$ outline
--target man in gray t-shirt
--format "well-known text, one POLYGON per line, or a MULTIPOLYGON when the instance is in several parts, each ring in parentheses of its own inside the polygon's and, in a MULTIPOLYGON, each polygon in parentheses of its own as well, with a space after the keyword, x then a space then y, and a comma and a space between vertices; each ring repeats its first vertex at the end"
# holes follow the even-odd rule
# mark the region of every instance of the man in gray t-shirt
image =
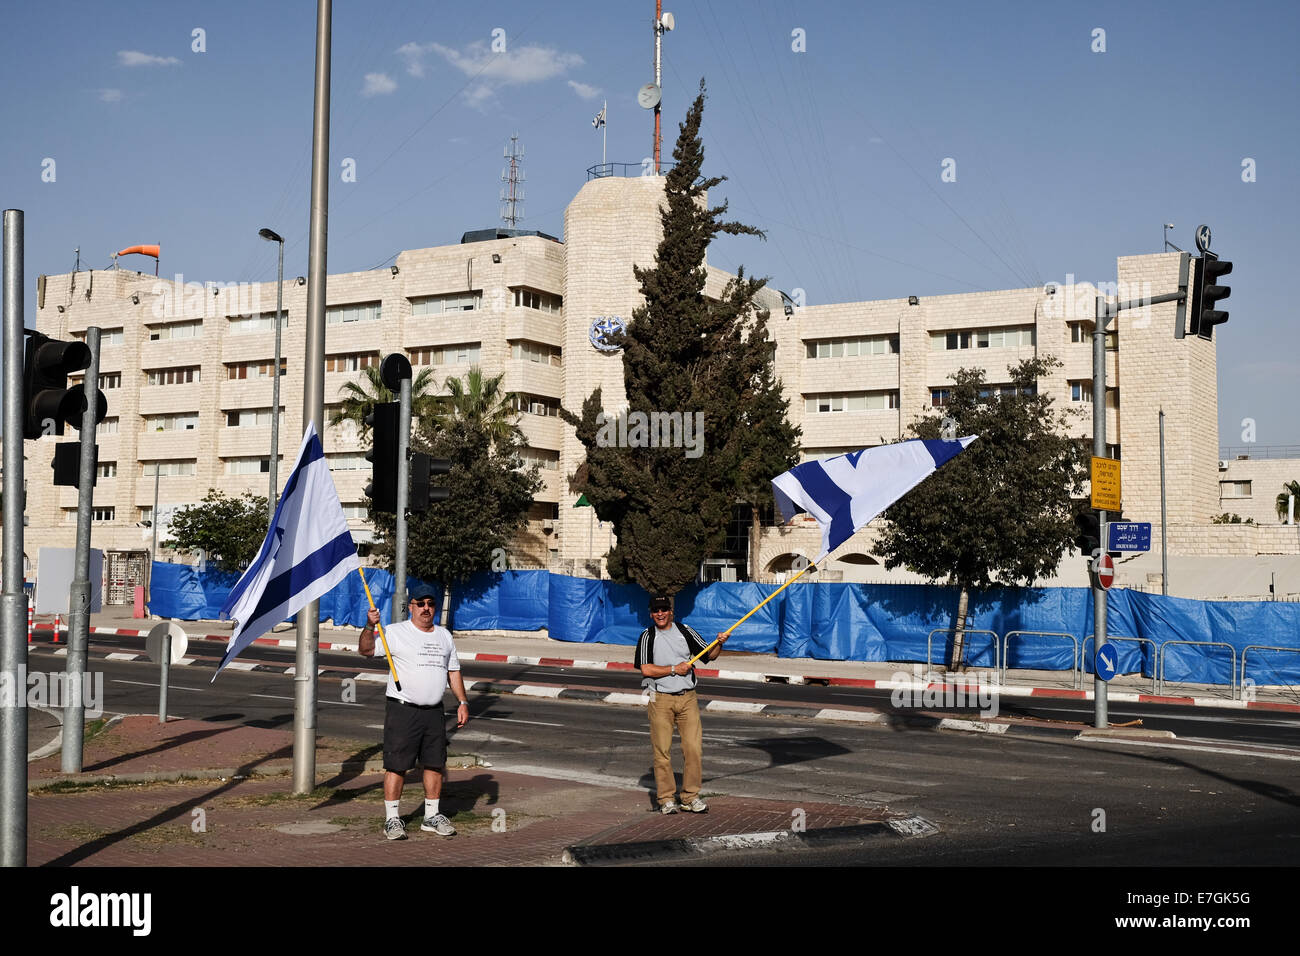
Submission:
MULTIPOLYGON (((687 667, 686 662, 705 650, 707 643, 690 625, 674 623, 671 599, 665 596, 654 596, 649 604, 653 625, 643 631, 638 641, 634 664, 643 675, 643 684, 649 692, 648 710, 658 802, 661 812, 668 814, 684 809, 693 812, 706 812, 707 804, 699 796, 702 779, 702 730, 695 690, 696 676, 693 667, 687 667), (680 808, 678 804, 670 751, 674 726, 679 731, 683 756, 683 779, 680 808)), ((728 635, 724 633, 702 660, 711 661, 719 655, 728 635)))

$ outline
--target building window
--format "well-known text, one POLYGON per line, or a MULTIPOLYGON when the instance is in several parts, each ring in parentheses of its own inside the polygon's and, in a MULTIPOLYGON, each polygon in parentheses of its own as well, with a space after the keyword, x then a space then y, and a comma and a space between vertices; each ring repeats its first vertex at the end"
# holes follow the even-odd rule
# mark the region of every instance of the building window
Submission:
MULTIPOLYGON (((108 507, 96 507, 92 508, 92 521, 98 523, 112 522, 115 517, 115 508, 110 506, 108 507)), ((74 513, 73 511, 75 521, 75 510, 74 513)))
POLYGON ((559 314, 562 310, 562 296, 554 294, 521 287, 513 289, 515 307, 529 308, 552 314, 559 314))
POLYGON ((338 354, 325 357, 325 372, 354 372, 364 368, 379 366, 379 357, 377 353, 371 352, 361 353, 338 354))
POLYGON ((898 353, 898 335, 884 335, 878 336, 816 340, 806 341, 806 358, 815 359, 894 354, 898 353))
POLYGON ((193 320, 158 326, 147 327, 149 341, 161 341, 198 338, 202 333, 202 320, 193 320))
POLYGON ((364 303, 334 306, 326 308, 326 319, 327 325, 349 324, 359 322, 379 321, 381 317, 381 304, 378 302, 364 303))
POLYGON ((558 417, 560 404, 558 399, 541 396, 536 396, 519 393, 513 395, 513 406, 518 412, 550 417, 558 417))
POLYGON ((482 294, 480 290, 444 295, 419 297, 410 299, 413 316, 428 316, 470 311, 475 311, 481 308, 482 294))
POLYGON ((535 464, 546 470, 555 470, 559 468, 559 451, 539 449, 526 446, 519 451, 525 467, 530 467, 535 464))
POLYGON ((953 350, 962 350, 974 348, 1012 348, 1032 346, 1036 343, 1036 335, 1034 326, 1015 327, 979 330, 957 330, 931 333, 931 349, 936 351, 953 350))
POLYGON ((173 414, 149 416, 144 418, 144 426, 146 431, 196 430, 198 425, 198 413, 194 412, 173 414))
POLYGON ((1069 323, 1070 333, 1070 341, 1077 344, 1090 342, 1094 329, 1094 323, 1079 321, 1069 323))
POLYGON ((1245 481, 1220 481, 1220 498, 1248 498, 1252 497, 1252 483, 1249 479, 1245 481))
POLYGON ((97 463, 96 478, 115 478, 117 475, 117 464, 113 461, 101 462, 97 463))
POLYGON ((1019 396, 1030 397, 1036 395, 1036 385, 1016 386, 1009 384, 989 385, 981 387, 978 391, 978 397, 982 400, 987 400, 993 398, 1006 398, 1019 396))
POLYGON ((474 342, 432 347, 418 348, 409 350, 410 361, 415 365, 471 365, 479 362, 481 351, 480 343, 474 342))
POLYGON ((119 431, 119 417, 113 417, 109 418, 105 418, 96 425, 96 431, 97 435, 102 435, 117 434, 119 431))
MULTIPOLYGON (((117 328, 102 329, 100 340, 101 347, 108 346, 124 345, 124 330, 121 326, 117 328)), ((85 342, 87 336, 85 331, 71 333, 70 337, 78 341, 85 342)))
POLYGON ((1091 403, 1093 383, 1089 380, 1081 380, 1069 382, 1070 392, 1070 401, 1076 403, 1091 403))
POLYGON ((511 357, 515 360, 521 360, 541 364, 547 364, 558 367, 561 365, 561 348, 525 340, 511 341, 511 357))
POLYGON ((334 471, 343 471, 364 470, 370 468, 371 464, 364 454, 331 454, 326 456, 329 470, 334 471))
POLYGON ((880 392, 866 392, 831 394, 805 396, 805 412, 809 414, 884 410, 899 408, 899 393, 895 391, 882 391, 880 392))
MULTIPOLYGON (((237 316, 229 318, 228 332, 233 335, 239 335, 265 331, 273 331, 275 323, 275 313, 267 313, 259 315, 237 316)), ((281 316, 280 329, 287 329, 289 322, 287 309, 281 316)))
POLYGON ((951 399, 951 390, 947 388, 931 388, 931 397, 932 407, 945 407, 951 399))
MULTIPOLYGON (((228 364, 226 367, 228 372, 228 380, 263 379, 273 377, 274 361, 263 361, 228 364)), ((281 358, 280 376, 287 374, 287 359, 281 358)), ((329 359, 327 356, 327 371, 329 359)))
POLYGON ((1108 457, 1114 460, 1121 460, 1121 444, 1106 444, 1106 453, 1108 457))
POLYGON ((185 384, 200 381, 200 367, 186 367, 150 370, 146 371, 146 384, 151 386, 185 384))
POLYGON ((346 519, 355 520, 363 520, 367 519, 367 506, 363 504, 349 503, 345 503, 341 506, 346 519))
POLYGON ((195 474, 196 466, 196 460, 161 460, 157 461, 141 461, 141 477, 150 477, 156 474, 163 477, 176 476, 191 476, 195 474))
POLYGON ((1116 329, 1105 333, 1105 349, 1109 351, 1115 351, 1119 349, 1118 340, 1118 333, 1116 329))
MULTIPOLYGON (((120 388, 121 382, 121 372, 101 372, 98 379, 98 387, 102 390, 111 390, 120 388)), ((84 375, 80 373, 68 376, 68 388, 74 388, 82 387, 84 383, 84 375)))
MULTIPOLYGON (((231 410, 226 412, 227 418, 226 426, 231 428, 244 427, 254 427, 269 426, 271 422, 271 409, 269 408, 231 410)), ((279 423, 283 426, 284 411, 281 407, 279 417, 279 423)))
POLYGON ((238 457, 224 459, 226 475, 242 475, 265 474, 269 473, 269 457, 238 457))

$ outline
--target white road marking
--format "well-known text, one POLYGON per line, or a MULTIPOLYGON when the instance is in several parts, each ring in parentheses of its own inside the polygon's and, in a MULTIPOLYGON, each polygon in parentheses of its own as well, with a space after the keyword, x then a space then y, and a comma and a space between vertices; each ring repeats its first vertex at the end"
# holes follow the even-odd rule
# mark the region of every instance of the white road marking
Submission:
MULTIPOLYGON (((335 701, 325 698, 318 698, 318 703, 326 703, 347 706, 360 707, 365 705, 357 703, 352 703, 339 701, 335 701)), ((256 697, 285 700, 295 700, 294 697, 253 693, 249 696, 256 697)))
POLYGON ((495 769, 503 771, 567 781, 599 787, 646 792, 647 788, 631 778, 621 778, 599 773, 563 768, 554 768, 523 764, 511 765, 498 764, 495 769))
POLYGON ((548 698, 557 698, 566 688, 558 686, 519 685, 514 692, 515 695, 548 698))
POLYGON ((1105 743, 1187 750, 1209 753, 1216 753, 1292 761, 1300 761, 1300 753, 1278 753, 1261 750, 1250 750, 1219 746, 1190 745, 1185 742, 1179 743, 1171 743, 1152 741, 1143 741, 1119 738, 1074 738, 1082 742, 1105 743))
MULTIPOLYGON (((117 679, 111 679, 111 682, 136 685, 140 686, 159 687, 160 683, 145 682, 117 679)), ((185 690, 197 692, 204 692, 208 688, 190 687, 168 683, 169 690, 185 690)))
POLYGON ((133 661, 142 656, 137 654, 120 652, 113 652, 106 655, 105 660, 133 661))
POLYGON ((560 727, 567 726, 563 724, 538 721, 526 720, 514 718, 508 718, 496 716, 480 716, 472 719, 479 720, 494 720, 543 726, 560 727))
POLYGON ((742 701, 710 700, 705 709, 712 712, 726 712, 757 713, 762 711, 765 706, 765 703, 742 701))

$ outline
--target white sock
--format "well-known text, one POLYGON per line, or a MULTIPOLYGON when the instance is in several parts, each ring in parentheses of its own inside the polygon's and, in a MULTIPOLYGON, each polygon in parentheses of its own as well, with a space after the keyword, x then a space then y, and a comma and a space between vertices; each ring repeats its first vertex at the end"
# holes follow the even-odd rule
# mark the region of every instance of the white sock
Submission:
POLYGON ((400 817, 400 800, 384 801, 386 819, 394 819, 400 817))
POLYGON ((425 798, 425 818, 431 818, 439 814, 439 807, 440 799, 433 799, 425 798))

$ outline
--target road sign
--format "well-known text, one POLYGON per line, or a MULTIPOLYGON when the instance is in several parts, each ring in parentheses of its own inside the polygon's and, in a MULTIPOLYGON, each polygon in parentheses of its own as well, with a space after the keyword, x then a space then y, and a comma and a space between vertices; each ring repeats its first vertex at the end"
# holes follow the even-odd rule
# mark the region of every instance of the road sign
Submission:
POLYGON ((1109 643, 1105 643, 1097 649, 1095 657, 1095 665, 1094 669, 1097 676, 1108 682, 1116 675, 1118 663, 1116 645, 1109 643))
POLYGON ((1091 505, 1094 509, 1118 512, 1121 511, 1121 464, 1119 460, 1095 457, 1091 458, 1091 505))
POLYGON ((1149 553, 1151 549, 1152 524, 1148 522, 1107 522, 1106 551, 1149 553))
POLYGON ((1114 563, 1108 554, 1100 554, 1094 563, 1094 571, 1096 575, 1099 586, 1104 590, 1109 588, 1113 582, 1114 576, 1114 563))

